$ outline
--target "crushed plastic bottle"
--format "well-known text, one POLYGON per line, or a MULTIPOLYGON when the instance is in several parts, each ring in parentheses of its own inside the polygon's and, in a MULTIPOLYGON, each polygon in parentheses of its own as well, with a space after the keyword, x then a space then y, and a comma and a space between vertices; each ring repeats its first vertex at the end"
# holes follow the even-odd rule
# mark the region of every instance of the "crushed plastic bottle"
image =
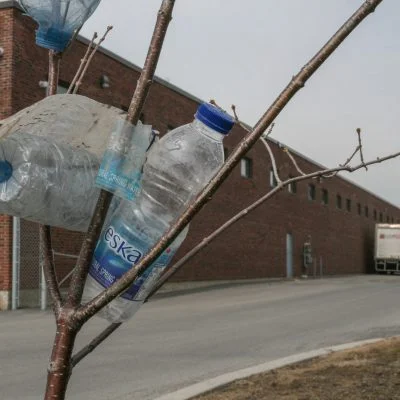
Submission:
POLYGON ((42 137, 21 133, 16 135, 11 135, 0 142, 0 209, 2 213, 7 214, 42 223, 78 231, 86 231, 98 197, 99 191, 94 184, 99 166, 99 159, 88 151, 73 148, 42 137))
MULTIPOLYGON (((23 218, 44 224, 77 231, 87 231, 100 191, 95 185, 101 159, 110 145, 109 136, 113 137, 112 133, 123 128, 127 137, 137 134, 141 141, 135 144, 135 156, 141 151, 143 157, 136 157, 135 161, 141 160, 143 165, 146 151, 153 138, 150 127, 139 122, 136 127, 126 121, 122 111, 97 102, 83 96, 73 95, 55 95, 47 98, 3 121, 0 127, 0 213, 23 218)), ((138 170, 142 165, 135 165, 138 170)))
POLYGON ((80 29, 85 21, 90 17, 100 3, 100 0, 91 0, 87 1, 71 0, 66 1, 64 0, 19 0, 20 4, 24 9, 39 25, 36 35, 36 44, 47 49, 52 49, 58 52, 63 52, 71 40, 74 32, 80 29))
MULTIPOLYGON (((234 122, 230 116, 210 104, 202 104, 198 109, 193 122, 172 130, 155 144, 149 154, 143 173, 141 190, 133 202, 123 200, 105 226, 95 250, 83 295, 83 303, 87 302, 111 285, 142 258, 168 229, 173 222, 207 184, 223 164, 224 156, 222 140, 232 127, 234 122)), ((98 315, 112 322, 122 322, 130 318, 139 308, 185 238, 188 231, 187 227, 149 268, 137 278, 129 289, 101 310, 98 315)))

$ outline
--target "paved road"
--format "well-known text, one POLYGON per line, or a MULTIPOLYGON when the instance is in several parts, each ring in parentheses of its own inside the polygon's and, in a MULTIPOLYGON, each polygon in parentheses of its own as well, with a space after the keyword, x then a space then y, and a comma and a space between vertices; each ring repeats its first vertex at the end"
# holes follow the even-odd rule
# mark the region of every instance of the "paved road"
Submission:
MULTIPOLYGON (((351 341, 400 334, 400 276, 371 276, 244 285, 189 294, 152 301, 141 309, 135 318, 124 326, 100 348, 77 366, 71 379, 68 400, 149 400, 187 385, 225 373, 296 353, 351 341)), ((52 316, 35 311, 20 311, 13 313, 0 313, 0 399, 5 400, 41 399, 45 381, 45 369, 54 332, 52 316)), ((85 343, 106 324, 96 317, 83 331, 78 341, 78 347, 85 343)))

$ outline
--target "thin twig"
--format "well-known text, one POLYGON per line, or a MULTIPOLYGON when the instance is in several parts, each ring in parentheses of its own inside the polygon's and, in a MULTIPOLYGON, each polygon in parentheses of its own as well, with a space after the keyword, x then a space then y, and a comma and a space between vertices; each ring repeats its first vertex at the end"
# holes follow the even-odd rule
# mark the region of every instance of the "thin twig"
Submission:
MULTIPOLYGON (((343 165, 348 165, 352 160, 357 153, 360 152, 361 158, 361 162, 363 163, 364 161, 362 153, 362 148, 360 134, 360 128, 357 128, 358 140, 358 145, 355 149, 351 155, 345 162, 343 165)), ((334 173, 323 176, 323 178, 330 178, 335 176, 339 173, 338 172, 334 172, 334 173)))
POLYGON ((271 161, 272 167, 273 175, 277 182, 277 184, 280 184, 282 182, 279 176, 275 158, 273 154, 272 150, 268 142, 268 139, 261 137, 261 141, 266 148, 268 152, 271 161))
POLYGON ((322 64, 357 26, 380 4, 383 0, 367 0, 332 37, 323 47, 301 70, 291 81, 256 124, 251 133, 246 136, 237 147, 220 170, 205 188, 176 221, 173 225, 162 237, 159 241, 139 263, 134 266, 111 286, 86 304, 80 307, 74 315, 79 323, 83 323, 93 316, 102 308, 122 293, 131 285, 138 275, 146 270, 146 269, 177 236, 207 202, 211 199, 213 194, 224 181, 246 153, 256 142, 297 92, 304 87, 305 83, 322 64))
POLYGON ((356 131, 358 135, 358 145, 353 152, 349 158, 347 159, 346 160, 343 165, 348 165, 352 160, 357 153, 358 152, 360 151, 361 157, 361 162, 363 163, 364 161, 362 153, 362 146, 361 142, 360 133, 361 132, 360 128, 357 128, 356 131))
POLYGON ((288 185, 292 183, 325 176, 325 175, 344 171, 353 172, 366 166, 376 164, 400 156, 400 152, 382 158, 378 158, 369 162, 360 164, 354 167, 347 166, 340 166, 335 168, 322 170, 317 172, 302 175, 297 177, 291 178, 278 185, 266 194, 244 209, 231 218, 208 236, 202 239, 202 241, 194 247, 164 273, 146 298, 145 303, 180 269, 192 258, 227 229, 239 220, 246 216, 251 212, 268 200, 288 185))
MULTIPOLYGON (((171 20, 175 0, 163 0, 159 12, 146 60, 135 90, 128 113, 127 118, 132 124, 137 124, 144 104, 152 82, 168 27, 171 20)), ((88 273, 95 246, 97 242, 110 204, 113 197, 112 193, 101 190, 94 214, 92 218, 88 232, 85 237, 75 269, 71 279, 69 287, 67 305, 73 308, 77 307, 81 301, 84 286, 88 273)))
POLYGON ((112 323, 89 343, 89 344, 84 347, 73 356, 71 360, 71 369, 75 367, 79 362, 89 354, 106 339, 117 329, 121 326, 122 323, 112 323))
POLYGON ((275 126, 275 124, 276 123, 272 122, 267 132, 265 133, 263 133, 262 138, 264 138, 264 139, 270 136, 275 126))
POLYGON ((238 123, 240 121, 236 111, 236 107, 233 103, 231 106, 231 110, 232 109, 234 115, 235 121, 238 123))
POLYGON ((61 307, 62 303, 62 298, 55 270, 55 266, 53 257, 52 252, 52 248, 51 231, 50 226, 44 225, 39 225, 39 244, 40 264, 44 274, 50 296, 53 304, 53 308, 56 316, 57 316, 61 307))
POLYGON ((214 99, 210 99, 209 102, 209 103, 213 105, 219 109, 225 112, 225 111, 222 107, 218 105, 214 99))
POLYGON ((295 159, 286 146, 283 150, 288 156, 292 162, 296 169, 298 173, 302 176, 306 176, 306 172, 305 174, 298 165, 295 159))
POLYGON ((59 74, 61 58, 62 54, 54 51, 53 50, 49 50, 49 73, 48 81, 47 96, 49 96, 57 94, 58 84, 59 78, 59 74))
POLYGON ((93 44, 95 40, 98 36, 97 32, 95 32, 87 48, 84 58, 82 58, 78 69, 68 89, 67 94, 71 94, 73 89, 74 89, 75 84, 80 76, 83 69, 88 59, 89 54, 92 48, 93 44))
MULTIPOLYGON (((360 149, 360 145, 359 147, 358 145, 352 154, 345 162, 343 165, 348 165, 360 149)), ((364 162, 363 159, 360 161, 364 162)))
POLYGON ((243 129, 247 132, 249 133, 252 130, 248 126, 241 122, 237 114, 236 109, 236 107, 233 103, 231 106, 232 111, 234 115, 235 122, 243 129))
MULTIPOLYGON (((62 298, 56 276, 54 260, 52 250, 51 230, 50 226, 39 224, 39 255, 41 268, 44 274, 50 296, 53 304, 53 309, 57 318, 62 304, 62 298)), ((51 96, 57 93, 61 55, 62 54, 49 50, 49 72, 47 96, 51 96)))
MULTIPOLYGON (((101 44, 106 38, 107 34, 114 28, 111 25, 106 28, 106 31, 103 36, 95 46, 91 52, 85 64, 79 77, 77 78, 74 89, 73 89, 72 93, 75 94, 77 93, 82 83, 84 77, 88 68, 89 68, 91 62, 94 56, 101 44)), ((89 50, 90 52, 91 47, 90 45, 89 50)))
MULTIPOLYGON (((358 137, 359 149, 361 162, 363 163, 364 161, 362 148, 361 135, 361 130, 362 129, 358 128, 356 130, 358 137)), ((367 166, 365 166, 365 169, 368 170, 367 166)))

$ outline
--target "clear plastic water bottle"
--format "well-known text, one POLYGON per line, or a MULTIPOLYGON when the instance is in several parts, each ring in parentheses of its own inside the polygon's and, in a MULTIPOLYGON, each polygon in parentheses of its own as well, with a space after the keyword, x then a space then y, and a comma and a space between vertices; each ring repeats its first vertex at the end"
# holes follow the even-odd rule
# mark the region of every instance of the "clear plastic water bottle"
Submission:
POLYGON ((80 231, 86 231, 88 227, 100 191, 94 184, 99 166, 99 160, 95 155, 83 149, 75 149, 65 144, 43 137, 19 132, 0 140, 0 213, 12 215, 44 224, 80 231))
MULTIPOLYGON (((133 202, 122 200, 120 204, 104 228, 96 248, 83 294, 83 303, 89 301, 117 280, 146 254, 187 206, 206 185, 223 164, 224 156, 222 140, 232 127, 234 122, 229 115, 210 104, 202 104, 198 109, 193 122, 172 130, 155 144, 149 154, 143 173, 141 191, 133 202)), ((147 271, 137 278, 128 290, 105 307, 98 315, 112 322, 123 322, 132 316, 139 308, 185 238, 187 227, 150 267, 147 271)))

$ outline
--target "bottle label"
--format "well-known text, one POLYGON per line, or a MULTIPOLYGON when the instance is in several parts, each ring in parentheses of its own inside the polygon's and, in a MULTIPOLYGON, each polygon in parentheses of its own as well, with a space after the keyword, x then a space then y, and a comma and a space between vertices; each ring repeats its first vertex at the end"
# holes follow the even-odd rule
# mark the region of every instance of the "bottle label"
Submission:
POLYGON ((153 134, 150 125, 144 125, 139 122, 136 127, 125 120, 118 120, 115 131, 111 135, 99 169, 96 181, 96 186, 111 192, 120 197, 130 200, 134 199, 139 191, 143 165, 146 158, 146 153, 153 139, 153 134))
MULTIPOLYGON (((142 238, 137 237, 133 240, 129 241, 120 234, 113 226, 110 226, 103 232, 101 240, 97 246, 94 255, 90 268, 89 273, 95 280, 105 288, 108 288, 133 266, 137 264, 150 248, 149 241, 142 238)), ((135 301, 143 301, 154 285, 167 265, 168 265, 176 251, 172 246, 167 248, 155 262, 141 275, 132 284, 121 296, 124 299, 135 301)))

